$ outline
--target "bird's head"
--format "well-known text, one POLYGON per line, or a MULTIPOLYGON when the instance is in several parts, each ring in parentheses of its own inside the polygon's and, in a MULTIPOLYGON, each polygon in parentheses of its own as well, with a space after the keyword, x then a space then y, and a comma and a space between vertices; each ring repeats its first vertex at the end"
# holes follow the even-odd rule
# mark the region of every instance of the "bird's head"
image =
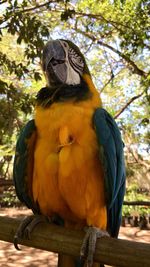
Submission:
POLYGON ((42 88, 37 95, 37 103, 46 107, 54 102, 70 100, 78 101, 82 101, 86 99, 93 99, 94 103, 99 103, 100 99, 99 94, 94 85, 92 81, 90 73, 83 55, 77 46, 69 40, 58 39, 56 40, 52 40, 47 43, 43 49, 42 66, 47 82, 47 87, 42 88))
POLYGON ((89 73, 89 71, 83 55, 75 44, 68 40, 58 39, 60 40, 53 40, 48 42, 45 46, 43 52, 42 64, 43 68, 48 84, 49 87, 52 87, 65 84, 68 85, 75 85, 80 84, 81 78, 82 77, 84 73, 89 73))

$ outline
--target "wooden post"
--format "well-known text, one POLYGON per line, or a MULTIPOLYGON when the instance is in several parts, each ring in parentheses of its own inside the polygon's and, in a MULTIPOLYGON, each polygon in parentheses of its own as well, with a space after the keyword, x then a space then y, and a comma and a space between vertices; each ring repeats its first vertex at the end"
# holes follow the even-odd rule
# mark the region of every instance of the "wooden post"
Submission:
MULTIPOLYGON (((150 244, 141 243, 124 240, 105 237, 98 240, 97 243, 96 250, 94 258, 96 261, 110 265, 122 267, 146 267, 150 266, 150 244)), ((31 240, 24 239, 20 241, 20 244, 49 251, 56 252, 60 252, 66 254, 75 256, 79 256, 80 249, 85 232, 82 231, 66 229, 66 228, 46 223, 41 223, 36 227, 31 235, 31 240)), ((0 217, 0 240, 14 243, 13 242, 14 235, 18 226, 21 220, 7 217, 0 217)))

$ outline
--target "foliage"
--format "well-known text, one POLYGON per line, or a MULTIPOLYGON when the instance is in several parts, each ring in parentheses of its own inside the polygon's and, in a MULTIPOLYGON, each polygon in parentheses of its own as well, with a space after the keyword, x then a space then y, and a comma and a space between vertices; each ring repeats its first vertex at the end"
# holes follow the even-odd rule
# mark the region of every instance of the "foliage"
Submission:
POLYGON ((12 207, 17 206, 17 207, 21 205, 22 205, 18 199, 16 195, 15 191, 13 187, 9 187, 9 189, 5 190, 4 190, 2 199, 0 195, 0 204, 1 202, 0 206, 3 207, 12 207))
POLYGON ((144 179, 144 186, 150 188, 149 166, 148 167, 149 138, 150 134, 148 129, 150 108, 149 108, 150 98, 148 94, 150 83, 150 19, 149 9, 150 5, 149 0, 105 0, 101 1, 93 0, 61 0, 57 1, 53 0, 48 1, 36 0, 2 0, 0 4, 1 11, 0 20, 0 64, 1 68, 0 75, 0 126, 2 130, 0 136, 0 169, 1 175, 5 175, 7 167, 4 168, 4 163, 9 163, 8 157, 12 157, 14 153, 16 136, 24 123, 32 116, 35 94, 45 83, 41 70, 40 64, 43 46, 46 41, 52 38, 65 38, 73 40, 81 49, 85 56, 90 68, 93 79, 102 96, 104 107, 106 107, 117 120, 124 137, 127 166, 128 181, 128 185, 136 181, 139 187, 143 186, 142 180, 144 179))
MULTIPOLYGON (((142 192, 141 193, 137 184, 134 183, 128 187, 125 198, 126 201, 150 201, 150 197, 149 192, 150 191, 146 190, 142 192)), ((123 208, 123 215, 126 216, 132 215, 133 216, 137 216, 150 215, 150 207, 144 206, 128 206, 124 205, 123 208)))

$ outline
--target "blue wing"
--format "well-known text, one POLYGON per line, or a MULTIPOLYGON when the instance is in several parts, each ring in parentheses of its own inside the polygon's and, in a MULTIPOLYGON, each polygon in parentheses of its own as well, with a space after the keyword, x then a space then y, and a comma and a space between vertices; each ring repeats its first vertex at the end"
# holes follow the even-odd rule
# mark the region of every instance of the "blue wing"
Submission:
POLYGON ((16 148, 14 163, 13 170, 13 175, 16 192, 19 199, 22 202, 29 208, 33 210, 34 214, 38 212, 38 208, 34 202, 33 203, 32 190, 32 179, 33 175, 34 155, 34 150, 36 139, 36 129, 35 125, 34 120, 30 120, 24 127, 21 132, 17 141, 16 148))
POLYGON ((100 161, 104 167, 105 175, 105 190, 107 207, 108 221, 108 230, 112 237, 117 237, 119 230, 121 222, 121 218, 123 201, 125 190, 125 166, 124 161, 123 146, 124 146, 122 141, 120 132, 116 123, 114 119, 110 115, 107 111, 102 108, 98 108, 95 112, 93 117, 95 130, 96 131, 100 154, 100 161))

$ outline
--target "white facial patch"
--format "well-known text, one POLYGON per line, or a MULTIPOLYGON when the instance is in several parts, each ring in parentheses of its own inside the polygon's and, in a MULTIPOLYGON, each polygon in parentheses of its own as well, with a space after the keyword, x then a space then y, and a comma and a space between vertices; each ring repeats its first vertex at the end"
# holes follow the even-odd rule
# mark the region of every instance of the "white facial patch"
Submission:
POLYGON ((64 49, 66 55, 65 62, 67 69, 67 75, 66 84, 75 85, 80 83, 80 75, 84 74, 83 73, 84 63, 82 59, 76 52, 73 48, 69 47, 68 43, 60 40, 60 42, 64 49))

